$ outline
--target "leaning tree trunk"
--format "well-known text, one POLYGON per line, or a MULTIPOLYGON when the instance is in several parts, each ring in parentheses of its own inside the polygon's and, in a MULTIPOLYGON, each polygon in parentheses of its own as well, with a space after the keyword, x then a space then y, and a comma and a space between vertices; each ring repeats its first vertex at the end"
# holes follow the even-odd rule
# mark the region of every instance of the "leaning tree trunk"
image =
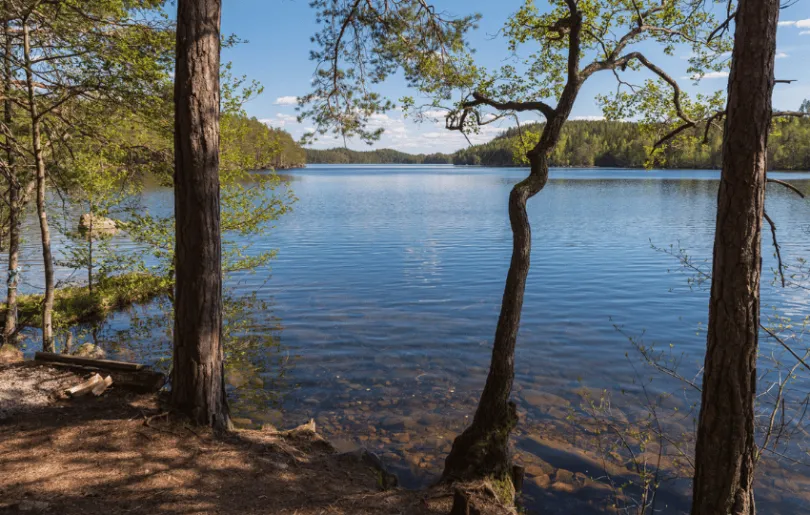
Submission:
POLYGON ((753 485, 755 460, 754 407, 760 305, 761 237, 766 179, 767 140, 771 121, 776 39, 779 4, 778 0, 741 0, 738 6, 723 146, 723 164, 719 189, 707 341, 700 416, 698 425, 692 515, 753 515, 755 511, 753 485))
POLYGON ((511 454, 509 448, 509 435, 518 422, 515 403, 510 400, 513 385, 515 348, 520 322, 526 283, 530 266, 531 242, 531 229, 526 208, 528 200, 542 190, 548 181, 549 167, 547 158, 558 142, 562 128, 572 109, 579 86, 574 80, 566 87, 555 115, 547 121, 539 142, 528 154, 531 166, 529 176, 514 186, 510 193, 508 207, 513 240, 512 256, 504 290, 500 314, 493 344, 493 350, 488 377, 471 425, 455 439, 445 463, 443 478, 450 481, 487 478, 508 482, 511 478, 511 454))
POLYGON ((224 386, 223 353, 221 340, 222 320, 222 296, 219 169, 219 124, 220 102, 219 80, 221 0, 179 0, 177 22, 177 53, 175 77, 175 167, 176 267, 174 346, 171 401, 174 408, 188 415, 197 423, 210 426, 219 431, 228 429, 230 424, 224 386))
MULTIPOLYGON (((17 294, 19 249, 20 245, 21 217, 20 186, 15 167, 15 153, 12 148, 12 140, 7 134, 5 138, 8 169, 9 176, 8 181, 9 237, 7 291, 5 321, 3 333, 3 343, 18 346, 17 329, 17 294)), ((4 90, 4 120, 7 130, 11 130, 13 119, 13 107, 11 97, 11 84, 12 78, 11 61, 12 43, 9 31, 9 21, 5 20, 3 25, 4 47, 4 66, 3 70, 4 90)), ((7 7, 6 1, 3 7, 7 7)))
POLYGON ((41 135, 41 122, 37 106, 31 57, 30 32, 27 21, 23 21, 23 44, 29 116, 30 115, 32 144, 36 171, 36 204, 41 234, 41 242, 44 266, 45 280, 45 288, 42 313, 43 351, 48 352, 55 352, 52 319, 55 283, 54 278, 54 265, 52 256, 50 231, 45 207, 46 201, 46 171, 43 153, 41 135))

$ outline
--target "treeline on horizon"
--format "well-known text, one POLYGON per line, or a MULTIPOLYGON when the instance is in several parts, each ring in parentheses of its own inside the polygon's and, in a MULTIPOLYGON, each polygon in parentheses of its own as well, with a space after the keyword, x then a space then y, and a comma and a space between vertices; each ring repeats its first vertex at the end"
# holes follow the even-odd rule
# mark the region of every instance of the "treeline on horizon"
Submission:
POLYGON ((311 164, 452 164, 452 155, 436 153, 432 154, 411 154, 391 149, 381 149, 366 151, 357 151, 340 147, 324 150, 306 148, 306 163, 311 164))
MULTIPOLYGON (((656 136, 637 123, 599 120, 568 121, 563 129, 561 139, 550 157, 550 165, 554 167, 604 167, 643 168, 650 157, 649 150, 656 136)), ((326 150, 306 149, 306 161, 311 164, 441 164, 499 166, 525 166, 521 159, 521 132, 525 141, 531 141, 532 133, 538 133, 542 124, 531 124, 519 128, 510 128, 488 143, 471 146, 451 154, 410 154, 390 149, 360 151, 338 148, 326 150)), ((769 167, 776 170, 801 170, 810 168, 810 119, 789 118, 775 121, 769 144, 769 167)), ((709 131, 707 143, 703 143, 704 131, 700 128, 689 138, 682 138, 677 144, 664 148, 656 156, 653 164, 657 168, 686 169, 719 169, 722 161, 721 151, 722 131, 709 131)))

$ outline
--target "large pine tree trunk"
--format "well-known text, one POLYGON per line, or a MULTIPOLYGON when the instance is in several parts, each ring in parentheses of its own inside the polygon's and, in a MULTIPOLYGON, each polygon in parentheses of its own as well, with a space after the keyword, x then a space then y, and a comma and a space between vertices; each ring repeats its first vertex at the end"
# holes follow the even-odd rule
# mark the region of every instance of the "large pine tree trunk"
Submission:
POLYGON ((768 132, 771 120, 776 38, 779 4, 778 0, 741 0, 738 7, 723 146, 723 164, 719 189, 707 341, 701 407, 698 429, 692 515, 753 515, 755 511, 753 485, 755 460, 754 405, 760 305, 761 237, 765 187, 768 132))
POLYGON ((190 416, 196 423, 213 426, 215 430, 227 430, 230 424, 224 386, 223 351, 221 342, 222 314, 219 160, 219 128, 220 98, 219 81, 221 0, 179 0, 177 22, 177 53, 175 83, 175 161, 176 272, 174 346, 171 401, 174 408, 190 416))
POLYGON ((38 111, 36 97, 31 56, 30 33, 27 19, 23 23, 25 73, 28 98, 28 105, 31 127, 32 147, 35 161, 36 177, 36 205, 40 228, 45 280, 45 289, 42 310, 43 351, 48 352, 55 352, 52 319, 55 283, 50 231, 46 210, 46 170, 42 146, 41 129, 41 122, 38 111))

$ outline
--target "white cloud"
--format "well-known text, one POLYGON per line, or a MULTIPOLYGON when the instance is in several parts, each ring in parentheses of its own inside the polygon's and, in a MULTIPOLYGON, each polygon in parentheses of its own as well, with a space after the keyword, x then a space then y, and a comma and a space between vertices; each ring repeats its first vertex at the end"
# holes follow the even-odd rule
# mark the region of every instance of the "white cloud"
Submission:
POLYGON ((783 52, 777 52, 776 56, 774 56, 778 59, 786 58, 789 57, 788 54, 787 54, 783 52))
POLYGON ((426 118, 439 118, 444 119, 448 113, 448 111, 444 110, 429 110, 422 113, 426 118))
POLYGON ((283 97, 278 97, 275 102, 275 105, 296 105, 298 101, 298 97, 294 96, 281 96, 283 97))
POLYGON ((259 121, 267 125, 274 127, 284 127, 289 124, 297 123, 297 116, 282 113, 278 113, 272 118, 268 118, 260 119, 259 121))
POLYGON ((570 120, 577 121, 598 121, 605 120, 605 116, 593 115, 581 115, 579 116, 573 116, 569 118, 570 120))
POLYGON ((806 29, 810 29, 810 18, 807 19, 791 21, 782 21, 777 24, 780 26, 794 26, 798 28, 806 29))
POLYGON ((802 31, 798 34, 801 35, 810 35, 810 31, 802 31))
POLYGON ((729 71, 713 71, 705 73, 703 76, 694 75, 690 77, 682 77, 683 79, 692 80, 698 80, 702 78, 709 79, 727 78, 729 75, 729 71))

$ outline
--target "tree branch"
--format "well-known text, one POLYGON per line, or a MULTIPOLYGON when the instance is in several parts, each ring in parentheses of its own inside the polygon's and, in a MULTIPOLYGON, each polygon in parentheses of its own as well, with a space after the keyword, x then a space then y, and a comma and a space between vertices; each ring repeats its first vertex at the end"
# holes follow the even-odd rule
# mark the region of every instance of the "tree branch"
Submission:
POLYGON ((512 101, 500 102, 489 98, 477 92, 473 92, 472 96, 474 100, 462 103, 462 107, 466 109, 482 105, 487 105, 499 110, 520 112, 525 111, 538 111, 548 118, 552 117, 555 111, 551 106, 541 101, 520 102, 512 101))
POLYGON ((777 179, 767 178, 765 182, 778 184, 783 186, 793 191, 798 194, 802 198, 806 198, 805 194, 795 186, 787 182, 783 181, 777 179))
POLYGON ((760 322, 760 328, 764 331, 770 336, 774 339, 784 348, 808 370, 810 371, 810 366, 789 346, 782 339, 769 329, 760 322))
POLYGON ((780 276, 781 280, 782 287, 784 288, 786 284, 784 273, 784 268, 781 255, 780 247, 777 239, 776 232, 776 226, 772 219, 767 215, 767 212, 763 211, 763 216, 770 226, 772 235, 772 239, 774 248, 778 263, 778 272, 780 276))

